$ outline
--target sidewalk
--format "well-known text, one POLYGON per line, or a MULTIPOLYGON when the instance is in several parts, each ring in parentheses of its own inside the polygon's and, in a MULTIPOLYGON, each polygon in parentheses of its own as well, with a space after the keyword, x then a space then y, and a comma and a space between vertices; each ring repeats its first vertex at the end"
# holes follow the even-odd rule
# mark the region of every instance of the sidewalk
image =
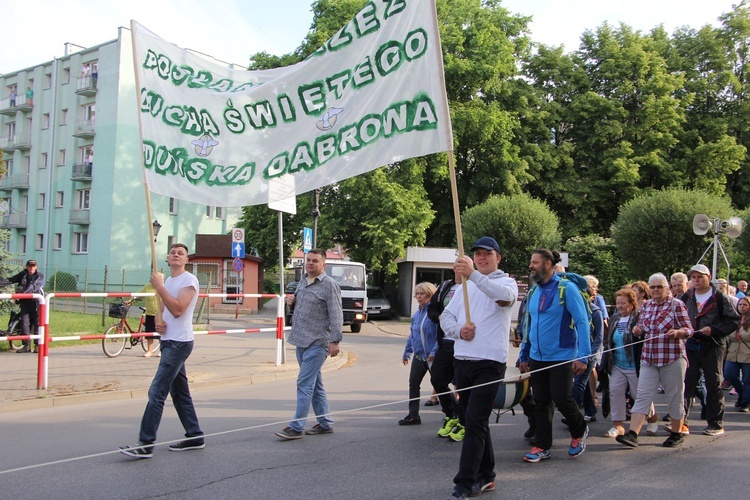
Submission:
MULTIPOLYGON (((144 358, 140 346, 125 350, 118 358, 109 358, 104 354, 100 343, 76 346, 54 347, 50 348, 47 390, 37 390, 37 355, 8 351, 0 353, 0 412, 4 412, 139 397, 145 397, 159 362, 158 357, 144 358)), ((287 343, 285 363, 275 366, 277 343, 274 332, 235 334, 196 335, 195 348, 187 363, 191 389, 219 388, 254 384, 277 380, 296 378, 298 370, 294 347, 287 343)), ((271 303, 258 315, 242 316, 237 319, 232 315, 212 314, 210 325, 196 326, 196 330, 218 330, 275 327, 275 309, 271 303)), ((389 321, 366 325, 386 333, 408 336, 409 322, 389 321)), ((335 358, 328 358, 323 368, 324 372, 341 368, 349 362, 345 341, 341 354, 335 358)), ((352 335, 345 326, 345 335, 352 335)))

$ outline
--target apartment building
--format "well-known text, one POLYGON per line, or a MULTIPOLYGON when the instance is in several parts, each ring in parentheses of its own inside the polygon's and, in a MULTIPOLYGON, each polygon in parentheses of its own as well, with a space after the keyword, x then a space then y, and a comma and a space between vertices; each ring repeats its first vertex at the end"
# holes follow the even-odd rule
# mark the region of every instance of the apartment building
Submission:
MULTIPOLYGON (((149 269, 151 258, 147 212, 137 117, 138 103, 134 74, 130 30, 120 27, 117 39, 72 53, 63 56, 34 66, 0 76, 0 148, 2 155, 0 166, 0 227, 11 232, 6 248, 22 261, 35 258, 43 271, 74 269, 149 269)), ((196 234, 226 234, 240 216, 240 210, 194 204, 157 195, 151 195, 153 218, 161 225, 157 245, 157 260, 162 264, 171 242, 186 242, 193 251, 196 234)))

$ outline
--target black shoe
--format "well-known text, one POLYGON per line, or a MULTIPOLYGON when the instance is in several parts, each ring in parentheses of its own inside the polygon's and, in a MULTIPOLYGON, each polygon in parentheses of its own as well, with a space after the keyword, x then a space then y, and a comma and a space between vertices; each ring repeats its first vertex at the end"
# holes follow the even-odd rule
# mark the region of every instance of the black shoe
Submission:
POLYGON ((459 485, 455 485, 452 493, 449 499, 466 499, 471 496, 471 492, 465 489, 459 485))
POLYGON ((428 407, 440 405, 439 400, 429 400, 429 399, 425 402, 424 406, 428 407))
POLYGON ((638 437, 636 433, 632 430, 625 433, 627 434, 615 437, 616 441, 629 447, 634 448, 638 446, 638 437))
POLYGON ((663 446, 671 448, 681 446, 684 442, 684 436, 680 433, 670 433, 670 436, 663 442, 663 446))
POLYGON ((588 423, 593 422, 595 422, 597 419, 595 415, 590 416, 586 415, 584 417, 584 421, 588 423))
POLYGON ((140 459, 145 458, 149 458, 153 457, 153 450, 154 446, 149 445, 152 443, 144 443, 140 441, 134 444, 122 447, 120 447, 120 453, 124 454, 131 457, 140 459))
POLYGON ((23 346, 15 352, 20 353, 27 353, 31 352, 30 349, 31 348, 27 345, 25 345, 23 346))
POLYGON ((533 427, 529 427, 525 433, 524 434, 524 438, 528 440, 533 439, 535 436, 535 430, 533 427))
POLYGON ((561 421, 562 424, 568 426, 568 422, 567 422, 566 418, 562 418, 561 421))
POLYGON ((671 418, 668 412, 662 419, 663 422, 670 422, 671 420, 671 418))
POLYGON ((495 480, 485 480, 480 478, 473 484, 471 490, 470 497, 477 497, 487 492, 491 492, 495 490, 495 480))
POLYGON ((414 416, 408 415, 403 419, 398 421, 399 426, 400 425, 420 425, 421 423, 421 418, 418 416, 414 416))
POLYGON ((169 450, 177 452, 180 451, 196 450, 205 448, 205 440, 201 437, 199 438, 188 439, 177 443, 169 445, 169 450))

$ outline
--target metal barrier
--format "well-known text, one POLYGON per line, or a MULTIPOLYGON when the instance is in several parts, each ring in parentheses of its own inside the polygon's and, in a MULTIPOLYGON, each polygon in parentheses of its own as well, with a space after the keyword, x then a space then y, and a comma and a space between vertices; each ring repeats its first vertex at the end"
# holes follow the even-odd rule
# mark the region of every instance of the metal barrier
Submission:
MULTIPOLYGON (((50 293, 46 297, 39 294, 0 294, 0 300, 10 300, 33 299, 37 301, 39 309, 37 335, 5 336, 0 336, 0 341, 11 340, 27 340, 38 339, 38 353, 37 390, 48 388, 49 344, 54 341, 71 340, 96 340, 109 338, 152 337, 160 337, 157 332, 147 332, 128 334, 67 336, 53 337, 49 336, 49 309, 48 305, 53 298, 139 298, 156 296, 153 292, 143 293, 111 292, 113 293, 50 293)), ((277 347, 276 358, 276 367, 285 362, 283 350, 284 314, 283 295, 265 294, 198 294, 199 298, 211 297, 220 298, 277 298, 277 311, 276 326, 272 328, 240 329, 195 331, 194 335, 209 335, 233 333, 243 333, 276 332, 277 347)))
POLYGON ((0 295, 0 300, 27 300, 32 299, 37 301, 38 307, 38 320, 37 335, 32 335, 10 336, 0 337, 0 341, 7 340, 29 340, 38 339, 38 344, 37 351, 38 357, 37 380, 37 389, 41 389, 46 388, 46 375, 43 379, 43 374, 46 374, 47 362, 48 338, 48 334, 46 326, 48 324, 44 319, 48 312, 47 303, 44 296, 40 294, 30 294, 26 293, 22 294, 10 294, 4 293, 0 295))

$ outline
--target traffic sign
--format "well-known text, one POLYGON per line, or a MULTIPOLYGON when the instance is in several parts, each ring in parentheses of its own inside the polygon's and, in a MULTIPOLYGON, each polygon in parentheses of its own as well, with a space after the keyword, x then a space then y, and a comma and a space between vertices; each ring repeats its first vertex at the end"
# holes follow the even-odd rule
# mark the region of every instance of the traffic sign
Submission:
POLYGON ((308 253, 312 248, 312 244, 313 232, 311 228, 303 227, 303 252, 308 253))
POLYGON ((242 259, 240 258, 235 258, 233 261, 233 268, 235 272, 239 273, 243 270, 244 264, 242 259))
POLYGON ((245 257, 245 245, 244 243, 234 242, 232 245, 232 257, 241 259, 245 257))
POLYGON ((244 243, 245 239, 245 233, 243 228, 233 228, 232 230, 232 234, 233 242, 240 242, 244 243))

